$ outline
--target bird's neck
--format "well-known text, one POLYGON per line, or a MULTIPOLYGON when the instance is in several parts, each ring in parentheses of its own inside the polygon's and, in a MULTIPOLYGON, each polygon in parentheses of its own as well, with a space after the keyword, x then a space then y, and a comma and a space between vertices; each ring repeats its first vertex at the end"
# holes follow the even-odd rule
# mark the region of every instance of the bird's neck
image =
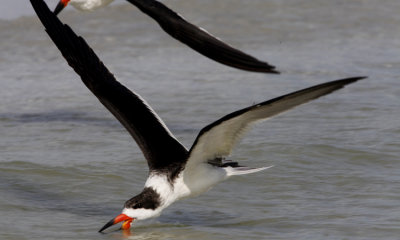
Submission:
POLYGON ((181 177, 177 177, 172 183, 165 174, 151 173, 146 182, 144 187, 149 187, 156 191, 160 195, 161 201, 160 208, 165 208, 174 202, 182 198, 187 196, 190 192, 185 186, 181 177))

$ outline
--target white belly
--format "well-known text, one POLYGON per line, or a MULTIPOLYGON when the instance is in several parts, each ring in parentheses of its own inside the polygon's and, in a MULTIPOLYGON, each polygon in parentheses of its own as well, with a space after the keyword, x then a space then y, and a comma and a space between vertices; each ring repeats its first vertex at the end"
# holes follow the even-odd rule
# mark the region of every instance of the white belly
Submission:
POLYGON ((186 168, 183 172, 183 182, 189 190, 190 194, 186 197, 196 196, 209 190, 215 185, 224 180, 228 178, 227 173, 224 169, 217 167, 211 165, 206 163, 201 163, 194 167, 190 167, 186 168))
POLYGON ((161 196, 162 200, 162 209, 168 206, 177 200, 184 198, 196 196, 207 191, 211 188, 216 184, 226 179, 227 177, 227 173, 224 169, 212 166, 206 163, 197 165, 195 168, 189 168, 185 169, 173 183, 173 187, 165 175, 151 174, 145 184, 145 187, 151 187, 161 196))

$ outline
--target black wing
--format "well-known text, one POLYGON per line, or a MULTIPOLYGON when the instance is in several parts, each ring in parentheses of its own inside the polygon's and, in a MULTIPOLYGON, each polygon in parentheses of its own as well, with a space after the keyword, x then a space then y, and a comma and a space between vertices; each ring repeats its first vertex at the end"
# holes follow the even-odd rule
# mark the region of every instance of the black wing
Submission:
POLYGON ((137 7, 143 12, 151 17, 158 22, 162 29, 174 38, 183 43, 203 55, 220 63, 236 68, 249 71, 271 73, 280 73, 275 70, 275 67, 259 60, 243 52, 232 47, 206 32, 206 31, 188 22, 173 11, 163 4, 155 0, 126 0, 128 1, 137 7))
POLYGON ((63 24, 49 9, 43 0, 31 0, 32 5, 50 37, 56 45, 68 63, 80 76, 83 82, 100 101, 122 124, 129 132, 136 141, 147 159, 150 170, 161 170, 175 166, 179 167, 186 159, 188 152, 174 137, 162 121, 145 101, 139 96, 132 92, 117 81, 100 60, 82 37, 78 37, 69 26, 63 24))

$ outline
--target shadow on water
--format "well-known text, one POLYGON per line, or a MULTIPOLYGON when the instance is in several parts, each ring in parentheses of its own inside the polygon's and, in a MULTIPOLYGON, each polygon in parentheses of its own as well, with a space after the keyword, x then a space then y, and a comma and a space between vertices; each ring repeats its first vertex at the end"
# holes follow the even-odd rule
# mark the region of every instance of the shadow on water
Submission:
MULTIPOLYGON (((44 112, 22 113, 16 113, 10 112, 4 113, 0 113, 0 122, 11 123, 25 124, 38 123, 61 122, 66 124, 71 123, 88 125, 95 126, 103 126, 113 128, 120 128, 121 124, 114 118, 109 115, 105 110, 97 115, 95 111, 80 111, 64 109, 55 110, 44 112)), ((196 134, 200 129, 194 128, 190 125, 182 124, 177 125, 173 125, 168 124, 169 128, 178 134, 185 134, 183 133, 196 134)))
POLYGON ((40 184, 33 181, 27 181, 3 172, 0 176, 0 186, 7 194, 12 194, 18 204, 18 200, 27 208, 33 208, 44 209, 48 211, 53 211, 64 212, 84 217, 95 216, 112 215, 120 209, 110 209, 110 207, 105 207, 106 204, 92 203, 88 203, 64 196, 63 195, 45 190, 40 184))
POLYGON ((0 113, 0 121, 10 121, 20 123, 31 123, 54 122, 58 122, 81 123, 86 123, 100 125, 112 126, 118 124, 115 119, 98 117, 91 114, 89 112, 64 110, 60 109, 61 110, 54 110, 46 112, 24 113, 11 113, 13 112, 5 113, 0 113))

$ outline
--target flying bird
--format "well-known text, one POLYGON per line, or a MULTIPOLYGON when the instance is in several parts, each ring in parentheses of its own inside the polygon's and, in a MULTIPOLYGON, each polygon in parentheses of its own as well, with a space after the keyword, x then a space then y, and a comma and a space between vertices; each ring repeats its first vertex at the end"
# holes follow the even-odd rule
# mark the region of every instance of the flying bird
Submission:
MULTIPOLYGON (((222 64, 239 69, 256 72, 273 73, 277 74, 279 72, 275 70, 275 67, 271 65, 230 46, 201 28, 188 22, 178 14, 163 4, 155 0, 127 0, 138 8, 143 12, 153 18, 161 27, 164 31, 174 38, 190 47, 201 54, 222 64)), ((87 11, 96 9, 107 5, 114 0, 60 0, 53 13, 57 14, 63 10, 69 3, 79 10, 87 11)))
POLYGON ((204 127, 200 132, 189 150, 184 147, 174 136, 160 118, 141 96, 131 91, 116 80, 88 45, 82 37, 77 36, 69 26, 62 23, 48 8, 42 0, 30 0, 37 14, 44 26, 48 34, 70 66, 80 75, 82 81, 106 108, 118 119, 131 135, 142 151, 147 161, 149 169, 149 175, 142 192, 125 202, 122 212, 103 226, 99 231, 101 232, 112 225, 122 222, 122 229, 129 229, 132 221, 159 216, 163 210, 176 201, 181 199, 198 195, 208 190, 218 183, 227 179, 232 176, 252 173, 267 169, 269 167, 255 168, 247 167, 226 158, 231 152, 234 146, 248 129, 255 123, 266 119, 322 96, 333 92, 359 80, 365 77, 355 77, 328 82, 272 99, 231 113, 204 127))

